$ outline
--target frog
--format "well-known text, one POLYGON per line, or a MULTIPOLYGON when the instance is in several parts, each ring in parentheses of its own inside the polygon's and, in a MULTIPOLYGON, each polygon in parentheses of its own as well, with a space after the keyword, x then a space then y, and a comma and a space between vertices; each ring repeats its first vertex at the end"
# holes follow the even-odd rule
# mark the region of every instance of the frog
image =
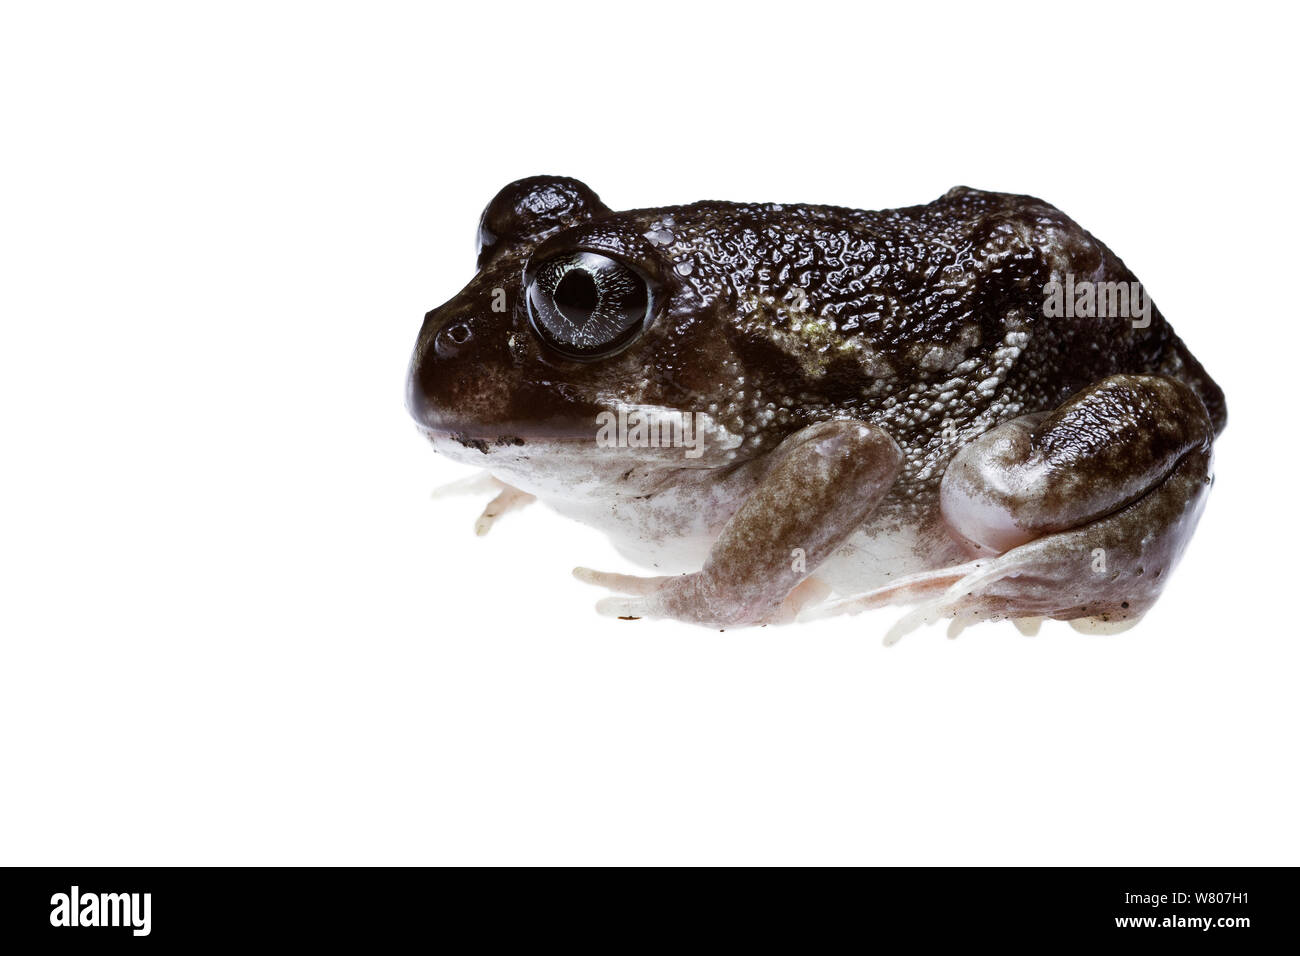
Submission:
POLYGON ((721 629, 810 621, 890 606, 903 609, 884 637, 890 643, 919 626, 948 620, 950 635, 975 622, 1010 621, 1029 635, 1050 618, 1091 633, 1125 631, 1151 610, 1191 540, 1213 483, 1213 444, 1226 425, 1225 397, 1118 256, 1057 208, 1032 196, 955 187, 928 204, 873 211, 826 205, 713 201, 615 212, 580 180, 547 174, 508 183, 486 206, 477 225, 477 272, 460 292, 425 315, 409 364, 407 410, 437 453, 481 470, 468 484, 496 490, 476 527, 484 534, 500 516, 539 499, 563 517, 603 530, 621 556, 652 574, 573 569, 577 579, 606 590, 595 610, 620 619, 669 619, 721 629))

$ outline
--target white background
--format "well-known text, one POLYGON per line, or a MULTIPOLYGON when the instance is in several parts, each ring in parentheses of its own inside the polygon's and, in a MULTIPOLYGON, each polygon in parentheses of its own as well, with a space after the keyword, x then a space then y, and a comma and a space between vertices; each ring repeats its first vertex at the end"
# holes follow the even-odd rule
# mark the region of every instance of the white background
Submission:
POLYGON ((368 863, 797 863, 1296 864, 1298 859, 1295 424, 1296 369, 1294 25, 1242 2, 1220 7, 921 5, 657 4, 35 5, 0 19, 3 524, 0 539, 0 862, 35 864, 368 863), (869 209, 930 201, 955 184, 1036 194, 1060 206, 1120 253, 1227 393, 1231 422, 1218 447, 1218 480, 1198 535, 1161 601, 1140 628, 1115 638, 1083 637, 1060 623, 1027 640, 1007 624, 974 628, 952 643, 935 627, 881 648, 893 611, 793 628, 727 632, 598 618, 570 567, 624 568, 601 537, 539 507, 507 518, 483 540, 471 533, 481 500, 430 501, 433 487, 469 472, 433 455, 402 409, 405 368, 421 317, 471 279, 477 214, 502 184, 538 172, 579 176, 616 209, 714 199, 827 202, 869 209))

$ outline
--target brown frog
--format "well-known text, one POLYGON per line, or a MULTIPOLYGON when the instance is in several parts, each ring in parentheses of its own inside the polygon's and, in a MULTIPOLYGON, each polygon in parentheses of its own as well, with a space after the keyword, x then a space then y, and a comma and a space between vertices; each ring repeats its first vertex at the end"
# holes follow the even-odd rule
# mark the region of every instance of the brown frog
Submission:
POLYGON ((891 640, 924 621, 1011 619, 1030 632, 1046 617, 1097 630, 1123 629, 1153 605, 1194 530, 1212 481, 1212 443, 1227 421, 1223 395, 1118 257, 1059 210, 1039 199, 958 187, 929 204, 876 212, 828 206, 710 202, 616 213, 576 179, 543 176, 510 183, 487 205, 479 227, 478 273, 459 295, 426 315, 409 371, 408 408, 437 451, 488 471, 500 492, 479 523, 534 497, 607 532, 623 553, 661 573, 645 578, 576 569, 578 577, 621 593, 597 604, 601 612, 624 618, 666 617, 726 628, 854 612, 895 602, 917 606, 886 635, 891 640))

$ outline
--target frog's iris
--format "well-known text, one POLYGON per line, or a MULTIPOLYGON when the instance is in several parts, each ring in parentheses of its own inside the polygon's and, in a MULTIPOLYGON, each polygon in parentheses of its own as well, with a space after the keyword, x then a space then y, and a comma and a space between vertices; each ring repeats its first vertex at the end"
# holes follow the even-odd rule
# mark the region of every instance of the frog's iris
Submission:
POLYGON ((645 327, 650 316, 652 295, 649 283, 639 272, 610 257, 590 252, 576 252, 553 256, 529 271, 527 298, 531 325, 543 343, 567 358, 589 361, 609 356, 628 346, 645 327))

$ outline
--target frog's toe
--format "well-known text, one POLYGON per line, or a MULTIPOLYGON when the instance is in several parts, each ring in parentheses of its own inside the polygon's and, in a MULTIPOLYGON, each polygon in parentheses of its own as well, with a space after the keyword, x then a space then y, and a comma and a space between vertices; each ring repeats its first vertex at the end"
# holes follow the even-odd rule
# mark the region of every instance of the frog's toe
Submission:
POLYGON ((471 476, 453 481, 439 486, 432 491, 431 498, 435 500, 445 498, 479 494, 498 490, 504 485, 486 470, 482 470, 471 476))
POLYGON ((485 507, 475 524, 475 533, 479 536, 485 535, 499 518, 508 512, 520 509, 535 501, 536 496, 498 481, 501 490, 485 507))
POLYGON ((797 619, 802 622, 861 612, 897 604, 913 604, 942 594, 952 585, 971 572, 988 565, 988 558, 965 564, 903 576, 887 585, 862 594, 855 594, 818 604, 803 606, 797 619))
POLYGON ((833 591, 830 586, 815 576, 809 576, 792 590, 777 608, 770 623, 789 623, 799 619, 805 614, 822 604, 833 591))
POLYGON ((584 567, 575 567, 572 573, 575 578, 585 583, 605 588, 616 593, 597 602, 595 611, 602 616, 623 619, 657 618, 668 616, 657 597, 672 577, 668 576, 641 576, 599 571, 584 567))
POLYGON ((1013 618, 1012 623, 1022 635, 1031 637, 1037 635, 1045 618, 1042 616, 1030 616, 1026 617, 1013 618))
POLYGON ((1143 614, 1138 614, 1124 620, 1116 620, 1100 616, 1092 616, 1073 619, 1068 622, 1072 628, 1081 633, 1095 635, 1110 635, 1122 633, 1136 626, 1142 618, 1143 614))
POLYGON ((1017 562, 1013 560, 996 559, 977 562, 958 567, 968 570, 937 597, 925 601, 898 620, 886 633, 882 643, 890 647, 907 634, 923 625, 935 623, 945 618, 952 618, 947 634, 949 638, 956 638, 967 625, 989 617, 985 604, 985 596, 992 584, 1018 571, 1017 562))
POLYGON ((575 567, 572 573, 577 580, 622 594, 631 595, 648 595, 658 591, 669 578, 668 576, 641 576, 599 571, 584 567, 575 567))

